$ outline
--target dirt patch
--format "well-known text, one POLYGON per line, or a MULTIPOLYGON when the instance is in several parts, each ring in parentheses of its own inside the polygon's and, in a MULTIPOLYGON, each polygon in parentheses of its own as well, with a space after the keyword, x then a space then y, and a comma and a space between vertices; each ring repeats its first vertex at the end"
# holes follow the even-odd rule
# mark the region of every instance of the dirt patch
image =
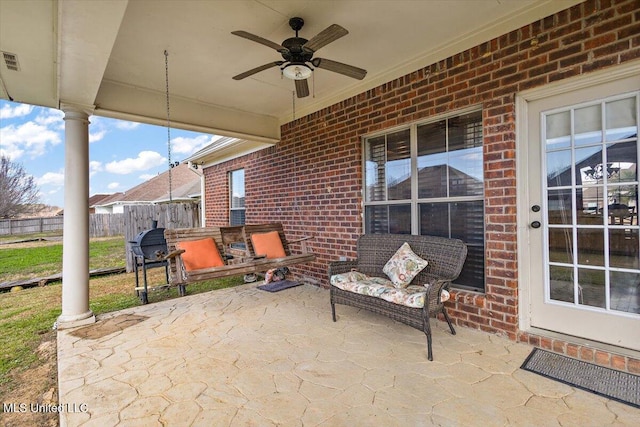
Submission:
POLYGON ((149 317, 132 314, 122 314, 90 325, 73 330, 70 335, 85 339, 98 339, 113 333, 122 331, 122 330, 148 319, 149 317))
POLYGON ((56 331, 51 331, 43 335, 43 339, 36 351, 40 360, 34 366, 11 374, 13 384, 20 384, 12 390, 0 390, 0 401, 4 404, 24 404, 25 411, 17 411, 9 413, 0 413, 0 425, 7 427, 30 427, 34 426, 45 427, 54 427, 59 425, 59 414, 50 412, 32 411, 32 405, 34 408, 54 405, 58 404, 57 385, 57 350, 56 331))

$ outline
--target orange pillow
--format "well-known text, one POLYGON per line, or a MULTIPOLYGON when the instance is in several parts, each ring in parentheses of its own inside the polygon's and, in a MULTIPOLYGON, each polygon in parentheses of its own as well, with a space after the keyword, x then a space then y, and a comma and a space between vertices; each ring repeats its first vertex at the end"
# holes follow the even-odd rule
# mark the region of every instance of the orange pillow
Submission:
POLYGON ((205 239, 190 241, 185 241, 176 243, 176 248, 185 250, 181 257, 186 270, 189 271, 215 267, 223 266, 224 262, 213 238, 205 238, 205 239))
POLYGON ((271 231, 271 232, 251 234, 251 238, 255 253, 258 256, 266 255, 266 258, 278 258, 287 257, 284 249, 278 231, 271 231))

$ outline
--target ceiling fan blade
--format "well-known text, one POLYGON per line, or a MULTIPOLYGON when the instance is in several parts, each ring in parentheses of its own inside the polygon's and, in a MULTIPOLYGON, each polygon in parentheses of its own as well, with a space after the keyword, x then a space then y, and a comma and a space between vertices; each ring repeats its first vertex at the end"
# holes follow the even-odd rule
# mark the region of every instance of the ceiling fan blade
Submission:
POLYGON ((285 47, 276 43, 256 35, 249 33, 245 31, 232 31, 231 34, 262 44, 266 46, 274 49, 278 51, 287 50, 285 47))
POLYGON ((300 98, 307 97, 309 94, 309 90, 308 83, 306 79, 302 79, 304 80, 295 80, 295 85, 297 97, 300 98))
POLYGON ((252 75, 267 69, 277 66, 281 65, 282 63, 281 61, 277 61, 275 62, 269 63, 252 69, 237 75, 232 78, 235 80, 241 80, 252 75))
POLYGON ((348 34, 347 30, 339 25, 335 24, 332 24, 324 30, 319 33, 311 39, 305 43, 303 47, 310 50, 314 52, 326 45, 348 34))
POLYGON ((361 80, 367 75, 367 71, 361 68, 331 60, 322 58, 315 58, 312 62, 315 67, 338 73, 350 77, 361 80))

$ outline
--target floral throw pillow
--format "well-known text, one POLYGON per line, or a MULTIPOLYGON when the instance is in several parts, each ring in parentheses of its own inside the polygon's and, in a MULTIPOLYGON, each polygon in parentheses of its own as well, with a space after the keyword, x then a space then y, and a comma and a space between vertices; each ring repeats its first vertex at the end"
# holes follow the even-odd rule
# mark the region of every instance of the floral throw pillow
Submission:
POLYGON ((409 244, 405 242, 392 257, 388 260, 383 269, 383 271, 390 279, 396 288, 406 288, 415 276, 427 266, 428 262, 414 253, 409 244))

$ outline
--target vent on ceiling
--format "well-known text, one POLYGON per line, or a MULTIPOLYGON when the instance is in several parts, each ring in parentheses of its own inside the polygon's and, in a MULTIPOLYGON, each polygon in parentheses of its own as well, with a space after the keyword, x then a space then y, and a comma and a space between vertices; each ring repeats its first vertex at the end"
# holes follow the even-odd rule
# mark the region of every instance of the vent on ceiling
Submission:
POLYGON ((3 59, 7 69, 15 71, 19 71, 19 65, 17 57, 17 55, 12 53, 6 52, 2 52, 3 59))

